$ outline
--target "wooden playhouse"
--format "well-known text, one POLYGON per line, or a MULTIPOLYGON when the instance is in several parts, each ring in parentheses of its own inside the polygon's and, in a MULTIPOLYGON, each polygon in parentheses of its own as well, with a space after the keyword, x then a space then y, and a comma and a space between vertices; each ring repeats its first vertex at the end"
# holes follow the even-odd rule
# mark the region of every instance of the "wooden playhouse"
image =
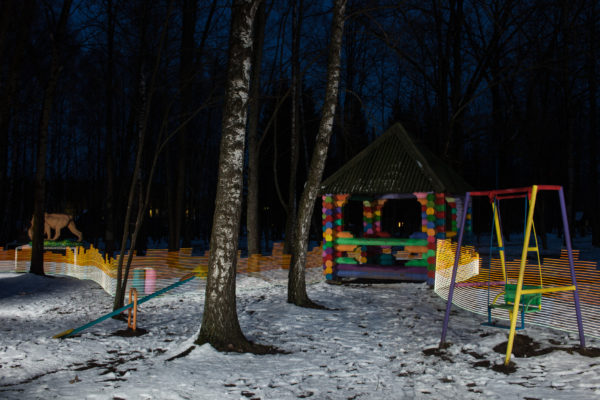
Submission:
POLYGON ((423 281, 433 284, 435 271, 436 239, 443 239, 457 235, 457 217, 466 211, 468 222, 465 229, 470 230, 470 210, 463 210, 464 194, 472 189, 458 174, 405 131, 402 125, 397 123, 341 168, 322 183, 320 190, 322 198, 323 248, 323 266, 327 281, 338 281, 356 279, 423 281))

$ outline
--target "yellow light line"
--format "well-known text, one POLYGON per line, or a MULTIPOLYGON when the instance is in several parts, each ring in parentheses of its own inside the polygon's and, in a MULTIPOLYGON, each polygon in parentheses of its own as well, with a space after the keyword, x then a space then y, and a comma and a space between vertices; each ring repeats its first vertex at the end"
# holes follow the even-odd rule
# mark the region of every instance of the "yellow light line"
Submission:
POLYGON ((573 285, 569 286, 553 287, 546 288, 534 289, 523 289, 520 294, 530 294, 545 293, 556 292, 573 291, 577 288, 573 285))
POLYGON ((509 313, 510 317, 510 332, 507 344, 507 350, 505 360, 505 365, 509 365, 516 329, 516 324, 518 316, 519 306, 523 283, 525 266, 527 258, 527 250, 529 246, 533 220, 534 211, 538 188, 537 185, 533 185, 532 188, 530 203, 529 207, 524 241, 520 264, 519 273, 515 296, 515 303, 512 312, 509 313))

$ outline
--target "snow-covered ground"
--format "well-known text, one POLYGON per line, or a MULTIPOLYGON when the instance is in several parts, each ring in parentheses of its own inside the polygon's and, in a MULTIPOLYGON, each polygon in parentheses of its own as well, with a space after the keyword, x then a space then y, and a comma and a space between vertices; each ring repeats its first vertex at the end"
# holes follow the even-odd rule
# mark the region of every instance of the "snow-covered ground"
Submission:
MULTIPOLYGON (((112 300, 96 283, 65 277, 46 278, 29 275, 0 274, 0 399, 284 399, 303 398, 326 399, 410 399, 414 398, 493 399, 600 399, 600 359, 581 355, 570 350, 580 342, 576 335, 529 326, 522 335, 530 337, 539 348, 527 357, 513 356, 517 371, 507 374, 492 368, 503 363, 505 351, 493 349, 507 340, 507 331, 481 326, 484 318, 453 307, 447 339, 452 344, 444 350, 437 350, 446 303, 424 284, 405 283, 381 284, 329 285, 322 281, 318 270, 309 271, 309 296, 331 310, 302 309, 286 303, 286 271, 276 270, 252 276, 238 276, 238 312, 242 328, 249 340, 275 346, 287 353, 258 356, 250 354, 219 353, 208 345, 196 346, 186 356, 169 360, 192 346, 201 322, 204 299, 204 283, 195 279, 198 290, 159 297, 141 305, 137 325, 148 333, 134 337, 113 335, 127 326, 124 322, 110 319, 83 332, 80 336, 61 340, 51 338, 55 334, 93 320, 111 310, 112 300)), ((588 347, 599 348, 599 340, 587 337, 588 347)))

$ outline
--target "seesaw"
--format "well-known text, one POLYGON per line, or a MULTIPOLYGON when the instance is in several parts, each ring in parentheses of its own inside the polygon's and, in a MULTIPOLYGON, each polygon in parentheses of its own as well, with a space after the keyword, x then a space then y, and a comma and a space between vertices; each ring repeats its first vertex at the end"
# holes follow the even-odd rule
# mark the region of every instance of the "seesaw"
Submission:
MULTIPOLYGON (((53 336, 53 338, 61 338, 61 339, 73 336, 107 319, 117 315, 133 307, 135 303, 131 302, 130 303, 120 308, 102 316, 95 320, 76 328, 70 329, 53 336)), ((141 304, 151 299, 167 292, 192 280, 200 275, 197 272, 193 272, 184 276, 178 281, 164 288, 142 298, 136 301, 137 305, 141 304)))

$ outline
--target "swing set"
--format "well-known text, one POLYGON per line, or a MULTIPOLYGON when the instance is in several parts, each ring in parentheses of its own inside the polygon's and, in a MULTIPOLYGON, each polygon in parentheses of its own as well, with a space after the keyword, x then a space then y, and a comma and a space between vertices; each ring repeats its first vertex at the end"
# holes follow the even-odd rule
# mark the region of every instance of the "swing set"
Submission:
MULTIPOLYGON (((514 342, 515 330, 525 329, 525 317, 529 314, 540 313, 543 309, 543 300, 546 295, 562 292, 572 292, 581 347, 586 347, 573 260, 573 253, 568 225, 564 195, 562 186, 546 185, 536 185, 529 187, 488 191, 468 192, 465 199, 465 208, 474 197, 488 197, 492 207, 493 217, 493 227, 490 242, 490 264, 487 268, 487 281, 467 283, 472 287, 487 288, 487 321, 481 325, 510 329, 505 360, 505 365, 509 364, 514 342), (559 199, 570 270, 570 285, 554 285, 544 284, 543 277, 544 266, 541 261, 538 242, 534 224, 534 212, 538 191, 557 191, 559 199), (500 201, 508 199, 521 199, 525 201, 525 219, 524 238, 520 261, 511 265, 507 260, 506 248, 501 226, 500 201), (493 321, 493 315, 508 311, 509 325, 503 325, 493 321), (497 251, 500 259, 495 261, 495 266, 501 270, 501 275, 492 277, 492 251, 497 251), (529 253, 535 253, 536 265, 527 264, 529 253), (532 233, 534 238, 534 245, 530 244, 532 233), (519 315, 521 321, 517 326, 519 315), (494 232, 496 241, 494 247, 494 232)), ((455 287, 460 287, 461 282, 456 282, 464 230, 466 215, 463 213, 459 230, 458 241, 448 296, 440 346, 445 342, 455 287)), ((547 279, 552 283, 553 279, 547 279)))
MULTIPOLYGON (((490 237, 490 264, 493 250, 497 250, 500 257, 500 263, 503 279, 500 283, 504 285, 504 290, 497 294, 491 303, 491 264, 487 269, 488 273, 487 292, 488 302, 487 306, 488 314, 488 321, 481 325, 510 329, 510 326, 500 324, 492 321, 492 310, 497 309, 508 310, 510 320, 514 308, 517 288, 516 284, 510 282, 507 275, 506 256, 504 245, 504 239, 501 228, 500 205, 500 200, 524 198, 525 220, 527 222, 528 202, 531 193, 488 194, 492 206, 493 218, 493 226, 492 233, 490 237), (493 247, 494 241, 494 230, 497 237, 497 247, 493 247), (504 303, 498 301, 503 295, 504 303)), ((535 252, 536 255, 537 267, 536 285, 523 285, 520 300, 517 304, 521 320, 520 325, 517 325, 516 330, 521 330, 525 328, 525 314, 539 312, 541 309, 541 298, 543 292, 525 293, 522 291, 543 289, 542 266, 539 251, 539 246, 534 222, 532 219, 531 227, 535 243, 534 247, 528 247, 527 252, 535 252)))

